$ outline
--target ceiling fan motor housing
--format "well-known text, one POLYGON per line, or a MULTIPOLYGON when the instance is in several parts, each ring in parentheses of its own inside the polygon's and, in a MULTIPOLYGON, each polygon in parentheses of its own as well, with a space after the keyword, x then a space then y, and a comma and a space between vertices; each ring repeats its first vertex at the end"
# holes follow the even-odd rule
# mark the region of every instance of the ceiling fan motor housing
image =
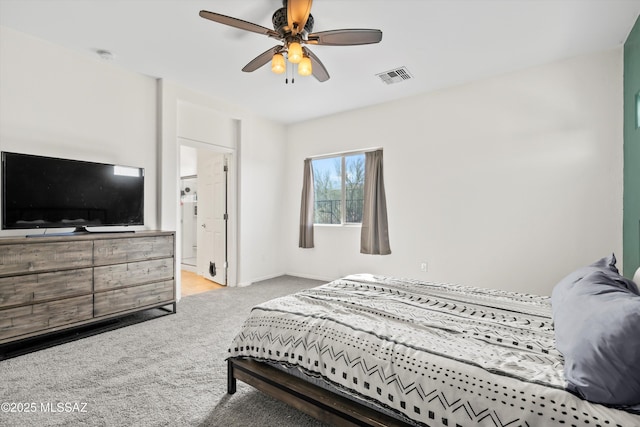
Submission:
MULTIPOLYGON (((274 29, 277 33, 278 32, 284 39, 289 31, 284 30, 288 26, 287 9, 285 3, 285 7, 276 10, 272 16, 272 21, 274 29)), ((312 32, 314 23, 313 15, 309 14, 308 18, 303 31, 299 32, 299 34, 302 38, 306 40, 307 35, 312 32)))

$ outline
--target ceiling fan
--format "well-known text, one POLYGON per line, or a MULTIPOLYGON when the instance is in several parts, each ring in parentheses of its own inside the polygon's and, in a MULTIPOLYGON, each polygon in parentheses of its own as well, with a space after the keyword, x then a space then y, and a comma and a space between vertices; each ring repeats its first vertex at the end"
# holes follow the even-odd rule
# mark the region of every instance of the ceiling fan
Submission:
POLYGON ((272 69, 274 73, 280 74, 286 71, 285 54, 288 61, 298 67, 298 74, 305 76, 312 75, 320 82, 327 81, 330 76, 320 59, 303 44, 313 45, 344 46, 371 44, 380 42, 382 38, 382 32, 377 29, 346 29, 332 30, 313 33, 314 18, 310 13, 313 0, 283 0, 283 7, 275 11, 272 17, 274 30, 250 22, 216 13, 203 10, 198 13, 201 17, 216 22, 240 29, 264 35, 281 41, 281 43, 267 50, 249 62, 241 71, 252 72, 271 61, 272 69))

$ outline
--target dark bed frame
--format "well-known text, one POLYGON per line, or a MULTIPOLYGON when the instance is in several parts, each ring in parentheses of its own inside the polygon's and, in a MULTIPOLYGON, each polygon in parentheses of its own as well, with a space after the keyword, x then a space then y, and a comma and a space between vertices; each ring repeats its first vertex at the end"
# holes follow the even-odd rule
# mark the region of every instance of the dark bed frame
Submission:
POLYGON ((236 381, 240 380, 267 394, 323 422, 337 426, 406 427, 410 425, 379 412, 369 407, 353 401, 286 373, 266 364, 254 360, 238 358, 228 358, 228 394, 236 393, 236 381))

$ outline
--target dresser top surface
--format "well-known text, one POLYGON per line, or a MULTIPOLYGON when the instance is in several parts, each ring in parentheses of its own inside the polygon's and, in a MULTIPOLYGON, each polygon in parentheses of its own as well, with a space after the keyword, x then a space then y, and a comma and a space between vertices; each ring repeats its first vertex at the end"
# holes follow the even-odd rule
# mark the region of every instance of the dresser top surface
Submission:
POLYGON ((57 242, 86 241, 110 239, 119 239, 136 238, 160 236, 167 236, 174 235, 175 231, 139 230, 141 231, 105 232, 92 232, 80 234, 58 235, 50 235, 42 234, 23 236, 12 236, 0 237, 0 245, 19 244, 52 243, 57 242))

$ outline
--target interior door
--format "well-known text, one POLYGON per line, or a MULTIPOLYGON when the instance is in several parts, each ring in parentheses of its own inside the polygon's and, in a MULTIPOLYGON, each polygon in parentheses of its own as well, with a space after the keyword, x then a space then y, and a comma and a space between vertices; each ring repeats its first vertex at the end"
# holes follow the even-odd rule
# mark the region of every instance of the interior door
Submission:
POLYGON ((200 149, 197 156, 198 184, 198 211, 197 220, 198 228, 197 245, 198 249, 197 256, 197 271, 199 275, 220 284, 227 284, 226 270, 227 265, 226 258, 226 165, 225 154, 200 149))

